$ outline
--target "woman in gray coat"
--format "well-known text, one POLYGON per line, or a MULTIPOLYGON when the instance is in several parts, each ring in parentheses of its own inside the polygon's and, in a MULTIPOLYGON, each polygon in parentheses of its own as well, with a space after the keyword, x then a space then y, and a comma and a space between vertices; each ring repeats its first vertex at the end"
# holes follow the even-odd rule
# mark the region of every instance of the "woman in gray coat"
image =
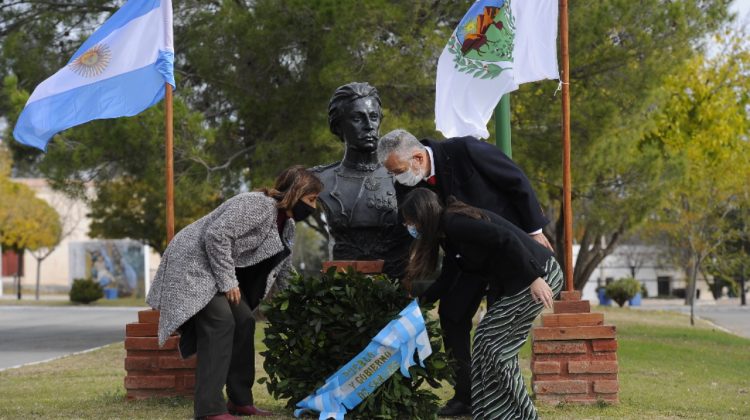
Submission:
POLYGON ((274 188, 240 194, 226 201, 213 211, 180 231, 170 243, 164 253, 146 302, 160 312, 159 343, 162 347, 169 336, 179 329, 181 333, 180 352, 184 358, 198 352, 194 406, 196 418, 233 419, 231 414, 250 415, 271 415, 254 406, 251 387, 254 381, 254 341, 255 322, 252 312, 262 299, 285 285, 286 278, 291 272, 291 251, 296 223, 311 214, 323 185, 313 174, 301 166, 294 166, 282 172, 277 179, 274 188), (229 400, 225 405, 222 389, 226 383, 229 400))

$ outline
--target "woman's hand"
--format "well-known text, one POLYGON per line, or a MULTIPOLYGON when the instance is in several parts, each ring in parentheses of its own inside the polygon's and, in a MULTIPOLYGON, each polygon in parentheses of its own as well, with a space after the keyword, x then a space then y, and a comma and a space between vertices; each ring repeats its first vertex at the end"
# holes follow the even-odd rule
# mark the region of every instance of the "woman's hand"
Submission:
POLYGON ((530 285, 530 292, 533 300, 538 303, 543 303, 546 308, 551 308, 553 305, 553 294, 551 289, 544 279, 538 278, 530 285))
POLYGON ((552 246, 545 235, 543 233, 539 233, 537 234, 531 235, 531 238, 549 250, 554 252, 554 250, 552 246))
POLYGON ((239 287, 235 287, 225 292, 225 295, 230 304, 237 305, 240 303, 241 297, 240 291, 239 287))

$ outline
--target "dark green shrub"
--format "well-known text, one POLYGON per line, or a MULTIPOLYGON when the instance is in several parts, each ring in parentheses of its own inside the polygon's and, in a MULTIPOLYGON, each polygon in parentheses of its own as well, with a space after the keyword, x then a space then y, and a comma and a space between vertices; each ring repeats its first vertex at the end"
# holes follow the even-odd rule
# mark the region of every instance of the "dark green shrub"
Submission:
POLYGON ((720 299, 723 295, 723 288, 727 286, 727 297, 735 297, 739 296, 739 282, 732 278, 721 274, 714 274, 713 279, 713 283, 709 283, 710 288, 713 295, 714 299, 720 299))
MULTIPOLYGON (((290 280, 289 288, 279 293, 268 303, 262 304, 261 308, 268 320, 264 342, 268 350, 262 353, 265 357, 264 367, 269 376, 266 384, 270 394, 279 399, 288 399, 287 407, 292 407, 324 384, 326 379, 363 350, 375 335, 413 300, 393 281, 384 276, 365 276, 356 272, 336 273, 332 270, 324 275, 306 278, 298 276, 290 280)), ((422 306, 433 354, 425 360, 425 369, 417 365, 409 369, 412 378, 406 378, 397 372, 354 409, 347 414, 347 418, 375 419, 380 418, 398 418, 417 419, 436 418, 439 399, 426 387, 421 387, 424 382, 435 388, 440 387, 440 381, 452 379, 447 356, 441 350, 442 344, 438 322, 426 313, 430 308, 422 306)))
POLYGON ((72 302, 87 304, 95 301, 103 297, 103 289, 99 284, 90 279, 75 279, 70 290, 69 295, 72 302))
POLYGON ((637 293, 641 291, 641 283, 633 278, 623 278, 615 281, 606 286, 605 295, 615 301, 621 308, 629 300, 633 298, 637 293))

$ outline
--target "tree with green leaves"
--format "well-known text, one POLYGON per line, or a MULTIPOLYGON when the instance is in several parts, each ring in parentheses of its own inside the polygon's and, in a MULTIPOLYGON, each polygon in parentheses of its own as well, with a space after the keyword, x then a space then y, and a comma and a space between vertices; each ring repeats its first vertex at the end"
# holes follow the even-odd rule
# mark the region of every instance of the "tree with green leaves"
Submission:
POLYGON ((665 172, 664 192, 654 226, 667 241, 669 253, 673 262, 685 271, 688 284, 686 300, 691 306, 691 325, 693 318, 696 284, 699 273, 722 246, 740 238, 741 233, 730 215, 750 206, 750 185, 750 145, 747 140, 750 129, 750 73, 750 50, 745 41, 746 37, 737 37, 731 41, 723 52, 712 57, 697 56, 688 62, 681 71, 665 79, 663 105, 657 115, 654 128, 650 130, 643 142, 659 146, 670 170, 665 172))
POLYGON ((319 274, 322 269, 322 262, 328 259, 328 253, 327 244, 323 239, 316 229, 310 227, 307 223, 298 224, 292 254, 293 265, 299 269, 300 274, 304 276, 313 276, 319 274))
MULTIPOLYGON (((581 247, 574 266, 574 286, 580 290, 603 259, 612 252, 628 232, 642 224, 654 210, 664 189, 659 180, 663 169, 657 149, 639 141, 652 126, 654 110, 658 105, 656 97, 666 77, 681 69, 690 58, 705 51, 707 36, 729 21, 728 0, 701 1, 681 0, 666 2, 659 0, 632 2, 620 0, 582 0, 571 3, 569 13, 572 171, 574 238, 581 247)), ((555 82, 523 85, 512 97, 512 120, 515 158, 527 172, 554 222, 547 228, 562 262, 563 242, 561 144, 561 124, 559 98, 554 97, 555 82)))
MULTIPOLYGON (((10 181, 10 167, 5 149, 3 146, 0 150, 0 195, 3 199, 0 203, 0 243, 3 249, 10 249, 17 253, 20 267, 22 263, 23 254, 25 250, 35 251, 44 248, 54 248, 60 241, 61 226, 59 216, 56 211, 43 200, 36 197, 34 192, 27 186, 10 181)), ((22 295, 20 275, 16 273, 17 296, 20 301, 22 295)), ((37 298, 38 300, 39 277, 37 273, 37 298)), ((41 260, 37 266, 38 270, 41 265, 41 260)))
MULTIPOLYGON (((329 0, 188 0, 175 3, 176 70, 178 78, 177 100, 185 111, 174 118, 178 122, 190 115, 198 122, 176 132, 178 225, 208 211, 213 203, 244 188, 268 183, 280 169, 294 163, 314 165, 339 159, 342 145, 328 130, 326 108, 331 91, 349 81, 368 81, 379 89, 385 114, 382 131, 403 126, 420 137, 434 137, 434 83, 437 59, 452 31, 472 2, 362 0, 354 3, 329 0)), ((597 265, 631 229, 641 223, 658 202, 660 163, 657 150, 637 143, 651 124, 654 95, 665 76, 677 71, 693 54, 700 53, 707 35, 729 20, 728 0, 670 1, 580 0, 570 5, 571 92, 575 237, 581 247, 575 270, 575 288, 581 288, 597 265)), ((158 106, 138 117, 91 124, 64 132, 53 140, 47 157, 15 149, 16 161, 37 169, 61 187, 92 180, 97 191, 92 214, 103 235, 125 234, 154 243, 163 233, 161 138, 158 106)), ((20 108, 9 105, 13 92, 27 92, 59 68, 88 34, 120 1, 76 0, 62 5, 40 0, 20 0, 0 9, 0 74, 14 74, 17 86, 0 95, 0 111, 12 123, 20 108)), ((560 110, 554 82, 524 85, 513 97, 514 155, 531 179, 553 223, 548 230, 556 240, 556 249, 562 253, 560 138, 560 110)))
MULTIPOLYGON (((738 208, 728 214, 728 222, 736 234, 735 238, 724 243, 714 252, 702 273, 713 293, 715 298, 720 297, 723 286, 728 287, 728 296, 740 296, 740 306, 747 305, 747 275, 750 270, 750 210, 747 205, 750 204, 750 200, 746 197, 742 199, 745 205, 738 208), (713 277, 713 281, 708 280, 713 277)), ((744 193, 750 193, 747 189, 744 193)))
MULTIPOLYGON (((46 203, 58 213, 58 219, 46 218, 42 219, 42 223, 47 224, 59 221, 60 230, 57 234, 57 241, 51 245, 44 246, 30 252, 31 255, 35 258, 37 267, 36 274, 36 280, 35 299, 39 300, 41 276, 41 267, 43 262, 51 255, 52 255, 60 244, 77 230, 83 218, 79 211, 77 201, 71 199, 61 194, 56 194, 46 198, 46 203)), ((50 229, 50 226, 44 226, 44 229, 50 229)))
MULTIPOLYGON (((166 247, 165 196, 164 131, 164 106, 155 106, 135 117, 95 121, 66 131, 56 136, 46 155, 35 167, 48 177, 52 186, 65 192, 72 197, 85 201, 91 209, 90 237, 113 238, 129 237, 141 240, 160 252, 166 247), (87 193, 92 186, 95 194, 87 193)), ((178 99, 174 102, 175 128, 175 189, 176 227, 180 228, 203 216, 220 202, 226 191, 236 191, 244 171, 225 171, 210 152, 215 140, 212 130, 205 128, 201 114, 188 109, 185 103, 178 99)), ((4 88, 5 97, 17 98, 15 110, 19 113, 27 93, 18 89, 16 76, 6 76, 4 88)), ((9 116, 14 121, 17 113, 9 116)))
MULTIPOLYGON (((368 80, 379 87, 392 126, 431 127, 434 66, 443 43, 468 4, 441 5, 430 1, 400 2, 369 1, 365 2, 298 1, 186 1, 175 4, 175 30, 178 88, 175 104, 176 217, 178 229, 241 189, 269 183, 280 169, 294 163, 312 166, 339 158, 342 145, 328 130, 326 112, 328 97, 337 85, 354 80, 368 80)), ((94 122, 65 131, 53 139, 46 156, 14 145, 16 160, 23 169, 30 168, 51 179, 56 187, 83 198, 83 185, 91 181, 97 194, 88 201, 92 209, 92 236, 110 237, 127 236, 144 240, 158 250, 164 249, 162 112, 159 105, 134 118, 94 122)), ((0 110, 12 125, 32 88, 60 67, 102 18, 120 3, 111 1, 81 0, 65 5, 29 0, 0 8, 2 47, 0 54, 0 68, 8 75, 0 102, 0 110), (33 60, 20 46, 33 47, 33 60)))

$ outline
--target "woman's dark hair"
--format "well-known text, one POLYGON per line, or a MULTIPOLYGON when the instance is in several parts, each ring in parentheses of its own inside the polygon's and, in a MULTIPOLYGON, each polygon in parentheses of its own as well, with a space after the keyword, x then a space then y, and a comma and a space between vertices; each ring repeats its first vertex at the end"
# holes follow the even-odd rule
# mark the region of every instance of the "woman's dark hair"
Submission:
POLYGON ((439 240, 441 232, 440 224, 443 212, 443 206, 436 194, 427 188, 416 188, 407 194, 405 198, 398 206, 405 223, 414 223, 419 231, 420 237, 412 243, 409 260, 404 279, 404 285, 409 291, 413 281, 427 277, 437 269, 439 254, 439 240))
POLYGON ((415 280, 427 277, 437 269, 439 254, 439 240, 443 233, 441 223, 444 212, 448 212, 460 214, 477 219, 489 219, 481 210, 464 203, 451 196, 447 200, 447 206, 444 207, 436 193, 426 188, 416 188, 407 194, 405 198, 399 205, 399 209, 405 222, 415 224, 420 234, 418 239, 414 241, 410 250, 410 256, 404 280, 404 284, 407 289, 411 289, 411 283, 415 280))
POLYGON ((265 195, 276 199, 278 208, 286 210, 290 209, 303 197, 310 194, 319 194, 323 189, 323 184, 314 174, 301 165, 296 165, 286 169, 279 174, 276 180, 273 188, 262 188, 258 190, 264 193, 265 195))
POLYGON ((449 196, 447 200, 447 206, 446 211, 451 213, 460 214, 464 215, 471 218, 479 220, 490 220, 490 218, 483 212, 480 209, 467 204, 459 200, 454 196, 449 196))

